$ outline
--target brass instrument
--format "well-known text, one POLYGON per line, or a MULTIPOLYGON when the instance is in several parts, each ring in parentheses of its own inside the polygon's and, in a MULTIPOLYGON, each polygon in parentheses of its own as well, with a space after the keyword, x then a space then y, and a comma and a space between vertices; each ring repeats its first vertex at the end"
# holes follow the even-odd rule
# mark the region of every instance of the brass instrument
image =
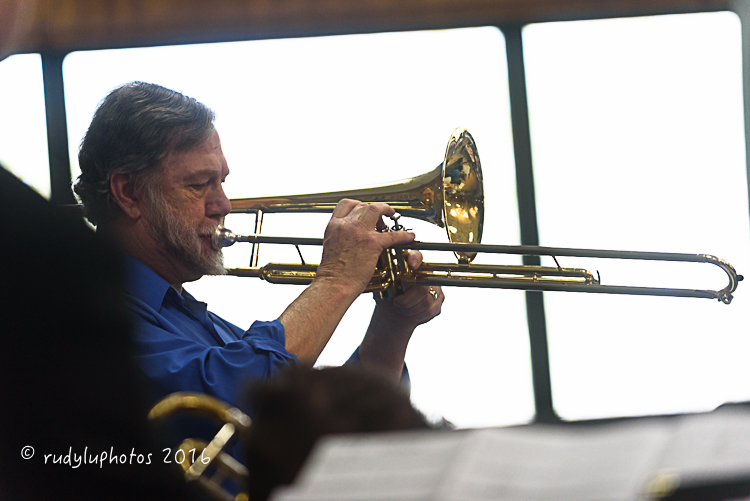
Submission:
POLYGON ((200 393, 178 392, 169 395, 157 403, 149 412, 148 419, 158 422, 168 419, 178 412, 191 411, 209 417, 223 426, 209 444, 195 439, 185 439, 176 450, 182 452, 182 457, 175 451, 175 462, 182 467, 186 482, 193 483, 213 499, 221 501, 247 501, 246 482, 248 475, 247 468, 224 451, 237 437, 249 429, 251 422, 250 418, 240 410, 210 396, 200 393), (226 478, 232 479, 239 487, 239 494, 233 495, 223 488, 222 484, 226 478), (213 475, 208 476, 209 467, 215 469, 213 475))
MULTIPOLYGON (((402 215, 428 221, 440 227, 446 227, 449 242, 480 242, 482 237, 484 210, 484 196, 481 166, 475 143, 469 132, 461 128, 454 130, 447 147, 443 162, 432 171, 416 177, 389 185, 371 188, 335 192, 256 198, 235 199, 231 201, 233 213, 256 213, 255 234, 260 233, 264 213, 297 213, 332 212, 341 199, 348 198, 370 203, 381 202, 388 204, 402 215)), ((464 254, 459 250, 457 256, 460 262, 470 262, 476 254, 471 252, 464 254)), ((257 246, 253 246, 251 267, 257 266, 257 246)))
MULTIPOLYGON (((559 248, 531 246, 481 245, 484 205, 481 165, 474 140, 465 129, 457 129, 450 138, 443 163, 431 172, 390 185, 366 189, 287 196, 238 199, 232 200, 232 213, 256 213, 255 235, 239 236, 220 226, 213 238, 215 248, 227 247, 237 242, 253 243, 250 267, 228 269, 229 275, 260 278, 271 283, 308 284, 315 278, 317 265, 273 263, 258 268, 258 244, 322 245, 322 239, 261 236, 262 214, 269 212, 332 212, 339 200, 349 198, 369 202, 386 202, 402 215, 427 221, 447 229, 449 244, 416 242, 384 251, 371 281, 364 291, 390 297, 403 291, 406 286, 417 284, 529 290, 710 298, 729 304, 739 281, 743 279, 727 261, 710 255, 559 248), (722 289, 710 290, 602 285, 599 277, 584 269, 564 268, 557 263, 557 256, 681 262, 709 263, 719 267, 727 274, 729 284, 722 289), (558 267, 520 265, 516 266, 471 264, 474 257, 479 253, 552 256, 558 267), (459 263, 423 263, 417 271, 409 269, 403 256, 402 249, 453 251, 459 263)), ((392 230, 403 230, 396 217, 392 230)))

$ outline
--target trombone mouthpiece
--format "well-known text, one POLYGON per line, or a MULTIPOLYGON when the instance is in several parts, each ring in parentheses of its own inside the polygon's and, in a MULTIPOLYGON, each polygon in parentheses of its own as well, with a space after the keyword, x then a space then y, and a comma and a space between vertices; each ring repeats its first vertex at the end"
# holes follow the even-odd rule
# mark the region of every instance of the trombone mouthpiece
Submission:
POLYGON ((212 245, 216 250, 233 245, 237 240, 237 235, 231 231, 222 226, 218 226, 216 231, 212 237, 212 245))

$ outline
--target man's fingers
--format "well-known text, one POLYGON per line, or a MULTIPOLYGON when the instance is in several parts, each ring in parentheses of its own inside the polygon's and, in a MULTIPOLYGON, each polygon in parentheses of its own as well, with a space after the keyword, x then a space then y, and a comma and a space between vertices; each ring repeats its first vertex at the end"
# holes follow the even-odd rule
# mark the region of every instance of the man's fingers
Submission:
POLYGON ((355 207, 351 209, 350 215, 358 220, 369 228, 374 228, 380 220, 382 216, 390 216, 394 214, 395 210, 385 203, 375 202, 377 203, 364 203, 360 202, 355 207))
POLYGON ((423 262, 423 256, 420 251, 412 250, 404 250, 406 257, 406 261, 408 265, 411 269, 415 269, 415 270, 419 268, 423 262))
POLYGON ((437 286, 414 286, 407 289, 405 293, 393 299, 393 305, 402 310, 412 309, 420 311, 426 310, 433 306, 433 304, 439 301, 442 303, 444 296, 441 287, 437 286))
POLYGON ((354 208, 362 203, 362 202, 356 200, 348 199, 341 199, 338 203, 334 209, 332 215, 334 217, 344 217, 348 215, 354 208))
POLYGON ((427 289, 423 286, 409 287, 404 294, 395 297, 393 300, 393 305, 400 309, 408 309, 414 307, 426 299, 424 292, 420 289, 427 289))
POLYGON ((413 233, 406 231, 391 231, 378 234, 379 241, 383 248, 393 247, 393 246, 409 244, 415 240, 415 236, 413 233))
MULTIPOLYGON (((355 219, 363 223, 366 227, 371 228, 384 229, 387 225, 382 221, 382 216, 390 217, 395 214, 395 210, 387 204, 379 202, 370 203, 366 203, 350 199, 342 199, 333 210, 332 216, 342 218, 347 216, 355 219)), ((398 237, 389 245, 396 245, 412 241, 413 237, 398 237)), ((399 233, 407 233, 405 232, 396 232, 399 233)))
POLYGON ((433 298, 430 294, 429 299, 422 297, 420 301, 414 306, 407 308, 398 305, 394 302, 394 308, 397 313, 407 318, 415 320, 420 324, 425 322, 437 316, 441 313, 442 305, 444 301, 444 296, 440 293, 438 293, 437 297, 433 298))

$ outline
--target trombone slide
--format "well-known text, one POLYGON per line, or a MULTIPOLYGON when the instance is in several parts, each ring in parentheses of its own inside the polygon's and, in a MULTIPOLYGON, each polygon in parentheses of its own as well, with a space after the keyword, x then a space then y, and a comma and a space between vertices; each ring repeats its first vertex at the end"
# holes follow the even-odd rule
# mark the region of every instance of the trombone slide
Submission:
MULTIPOLYGON (((558 291, 615 294, 705 298, 716 299, 726 304, 731 303, 732 294, 743 277, 737 274, 732 265, 717 257, 703 254, 689 254, 520 246, 453 243, 433 243, 414 241, 410 245, 394 247, 394 250, 404 249, 521 255, 578 257, 681 262, 707 263, 717 266, 726 273, 729 283, 724 289, 711 290, 604 285, 589 271, 575 268, 470 264, 466 263, 425 263, 417 270, 395 270, 395 280, 385 267, 379 266, 365 292, 382 292, 393 291, 408 285, 431 285, 544 291, 558 291)), ((272 283, 307 285, 314 280, 317 265, 271 263, 261 268, 235 268, 227 270, 229 275, 257 277, 272 283)), ((322 239, 312 238, 277 237, 257 235, 239 236, 220 228, 214 240, 216 247, 223 247, 238 242, 288 244, 295 245, 322 245, 322 239)))

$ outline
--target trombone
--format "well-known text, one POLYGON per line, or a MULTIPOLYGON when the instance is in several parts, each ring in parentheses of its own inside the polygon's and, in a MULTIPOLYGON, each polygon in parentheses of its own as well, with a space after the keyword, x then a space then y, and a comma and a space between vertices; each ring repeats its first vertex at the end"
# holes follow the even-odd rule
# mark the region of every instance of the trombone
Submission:
POLYGON ((317 265, 305 263, 300 251, 301 264, 273 263, 258 267, 259 245, 265 243, 294 245, 299 250, 299 245, 322 245, 323 239, 261 236, 263 213, 331 212, 340 199, 350 198, 368 202, 385 202, 397 211, 391 231, 405 230, 398 222, 400 215, 417 218, 446 228, 449 243, 415 242, 385 250, 365 292, 372 292, 381 297, 392 297, 411 285, 430 285, 548 291, 558 291, 659 296, 711 298, 729 305, 739 281, 743 279, 728 262, 712 255, 561 248, 532 246, 491 245, 481 244, 484 215, 484 197, 481 166, 475 142, 467 130, 458 128, 454 131, 447 146, 443 162, 434 170, 416 177, 389 185, 366 189, 287 196, 236 199, 232 200, 232 213, 256 213, 255 233, 251 235, 237 235, 220 226, 211 240, 217 250, 241 242, 252 243, 250 267, 227 269, 229 275, 260 278, 271 283, 307 285, 315 279, 317 265), (560 267, 557 256, 676 262, 708 263, 719 267, 727 275, 728 283, 724 288, 713 290, 647 287, 602 284, 600 277, 585 269, 560 267), (552 257, 557 266, 471 264, 477 253, 484 253, 552 257), (454 252, 458 263, 423 263, 418 270, 409 269, 403 254, 404 249, 454 252))
POLYGON ((247 501, 246 484, 248 469, 225 451, 243 435, 247 433, 251 425, 251 419, 240 410, 211 396, 199 393, 187 392, 176 392, 165 397, 152 407, 148 415, 149 420, 156 423, 164 422, 181 413, 192 412, 212 419, 222 427, 208 444, 200 440, 188 438, 182 441, 175 453, 175 462, 180 465, 186 482, 195 485, 212 499, 219 501, 247 501), (228 490, 229 482, 238 489, 239 493, 235 495, 228 490))

